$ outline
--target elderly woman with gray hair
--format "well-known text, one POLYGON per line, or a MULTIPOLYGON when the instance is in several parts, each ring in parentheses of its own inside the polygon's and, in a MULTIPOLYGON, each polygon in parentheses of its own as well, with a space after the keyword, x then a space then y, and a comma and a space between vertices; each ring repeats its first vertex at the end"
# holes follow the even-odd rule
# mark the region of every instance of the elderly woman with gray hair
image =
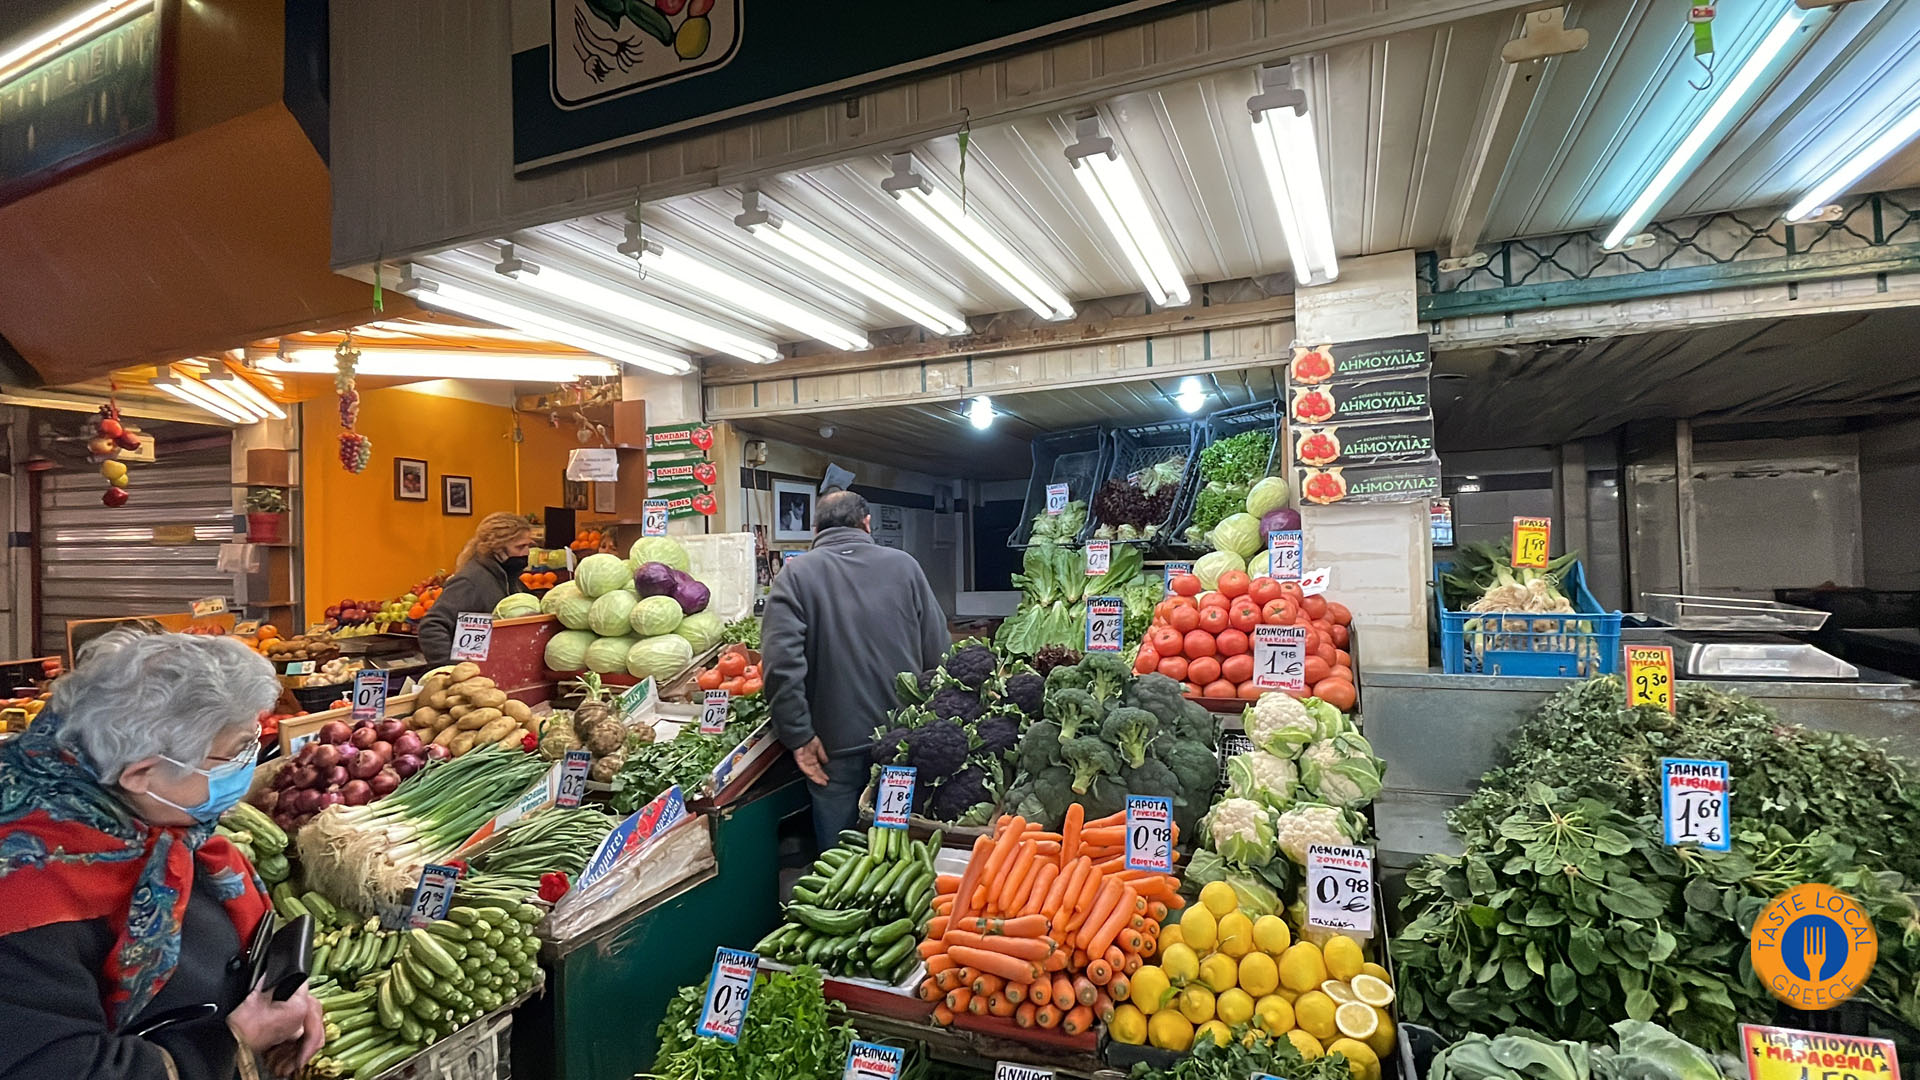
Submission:
POLYGON ((150 1080, 224 1080, 253 1069, 256 1052, 275 1071, 289 1075, 311 1058, 325 1040, 320 1006, 304 988, 282 1003, 249 986, 248 942, 272 908, 250 864, 213 826, 248 790, 260 734, 259 721, 280 693, 270 665, 233 639, 114 631, 83 648, 75 670, 56 681, 49 706, 29 731, 0 748, 0 1077, 81 1077, 150 1080))

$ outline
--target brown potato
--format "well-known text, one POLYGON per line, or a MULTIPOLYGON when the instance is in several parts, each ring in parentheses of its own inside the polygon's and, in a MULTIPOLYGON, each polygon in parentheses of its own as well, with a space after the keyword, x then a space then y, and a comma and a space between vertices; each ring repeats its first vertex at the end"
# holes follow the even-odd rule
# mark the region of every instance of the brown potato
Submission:
POLYGON ((458 733, 454 738, 449 746, 452 755, 457 757, 465 754, 476 744, 476 733, 471 731, 458 733))
POLYGON ((453 740, 461 732, 452 724, 450 723, 438 732, 432 742, 437 745, 450 748, 453 740))
POLYGON ((471 692, 467 696, 469 701, 477 706, 485 708, 501 709, 509 699, 505 692, 497 689, 485 689, 471 692))
POLYGON ((454 689, 458 692, 471 695, 474 691, 496 689, 498 685, 489 678, 478 676, 461 681, 454 689))
POLYGON ((468 661, 456 665, 451 673, 451 681, 456 684, 481 675, 481 670, 478 664, 468 661))
POLYGON ((530 730, 534 727, 536 722, 530 707, 523 702, 513 699, 509 699, 500 707, 505 714, 512 717, 530 730))
POLYGON ((457 726, 463 731, 478 730, 502 719, 508 719, 498 709, 480 708, 475 708, 459 717, 457 726))

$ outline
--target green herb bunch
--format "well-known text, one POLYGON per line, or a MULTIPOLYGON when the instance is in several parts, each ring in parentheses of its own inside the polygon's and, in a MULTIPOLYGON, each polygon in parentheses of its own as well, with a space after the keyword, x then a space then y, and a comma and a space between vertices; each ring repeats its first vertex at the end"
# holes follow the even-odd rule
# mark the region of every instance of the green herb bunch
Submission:
POLYGON ((1136 1063, 1130 1073, 1132 1080, 1246 1080, 1251 1074, 1262 1073, 1294 1080, 1352 1080, 1351 1068, 1342 1054, 1328 1053, 1308 1062, 1287 1038, 1255 1039, 1250 1045, 1245 1037, 1250 1029, 1243 1025, 1234 1030, 1232 1039, 1223 1045, 1210 1038, 1203 1037, 1196 1040, 1190 1053, 1182 1057, 1169 1069, 1159 1070, 1145 1062, 1136 1063))
POLYGON ((623 786, 612 798, 612 809, 622 814, 630 814, 677 783, 690 800, 713 771, 740 742, 752 734, 770 714, 763 694, 731 698, 729 717, 723 733, 710 735, 700 733, 696 724, 688 723, 673 740, 629 744, 620 777, 623 786))
POLYGON ((657 1030, 662 1046, 650 1076, 663 1080, 821 1080, 840 1075, 855 1031, 843 1021, 843 1009, 823 997, 820 970, 803 965, 790 972, 773 972, 761 977, 752 994, 737 1045, 696 1034, 706 995, 704 982, 680 989, 657 1030))

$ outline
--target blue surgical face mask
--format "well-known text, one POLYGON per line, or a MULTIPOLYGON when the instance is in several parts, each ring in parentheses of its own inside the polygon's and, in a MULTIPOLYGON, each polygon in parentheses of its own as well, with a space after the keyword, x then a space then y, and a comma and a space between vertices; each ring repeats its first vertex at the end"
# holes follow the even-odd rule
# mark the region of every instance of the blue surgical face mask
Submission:
POLYGON ((151 791, 146 792, 152 799, 179 810, 200 823, 212 823, 244 798, 251 786, 253 760, 250 754, 224 763, 211 770, 203 769, 162 756, 164 760, 207 778, 208 792, 205 800, 193 806, 183 806, 151 791))

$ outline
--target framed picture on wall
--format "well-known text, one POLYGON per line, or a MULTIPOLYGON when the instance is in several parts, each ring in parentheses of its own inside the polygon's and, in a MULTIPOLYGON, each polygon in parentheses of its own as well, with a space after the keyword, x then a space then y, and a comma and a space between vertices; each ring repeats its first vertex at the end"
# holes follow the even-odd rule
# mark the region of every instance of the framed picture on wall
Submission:
POLYGON ((394 496, 397 501, 425 501, 429 500, 428 477, 428 463, 423 460, 395 457, 394 462, 394 496))
POLYGON ((612 514, 617 512, 617 485, 609 482, 594 482, 593 487, 593 512, 601 514, 612 514))
POLYGON ((473 514, 472 485, 472 478, 468 476, 443 475, 443 515, 469 516, 473 514))
POLYGON ((774 541, 811 541, 813 537, 814 486, 810 483, 773 480, 772 485, 773 513, 773 537, 774 541))

